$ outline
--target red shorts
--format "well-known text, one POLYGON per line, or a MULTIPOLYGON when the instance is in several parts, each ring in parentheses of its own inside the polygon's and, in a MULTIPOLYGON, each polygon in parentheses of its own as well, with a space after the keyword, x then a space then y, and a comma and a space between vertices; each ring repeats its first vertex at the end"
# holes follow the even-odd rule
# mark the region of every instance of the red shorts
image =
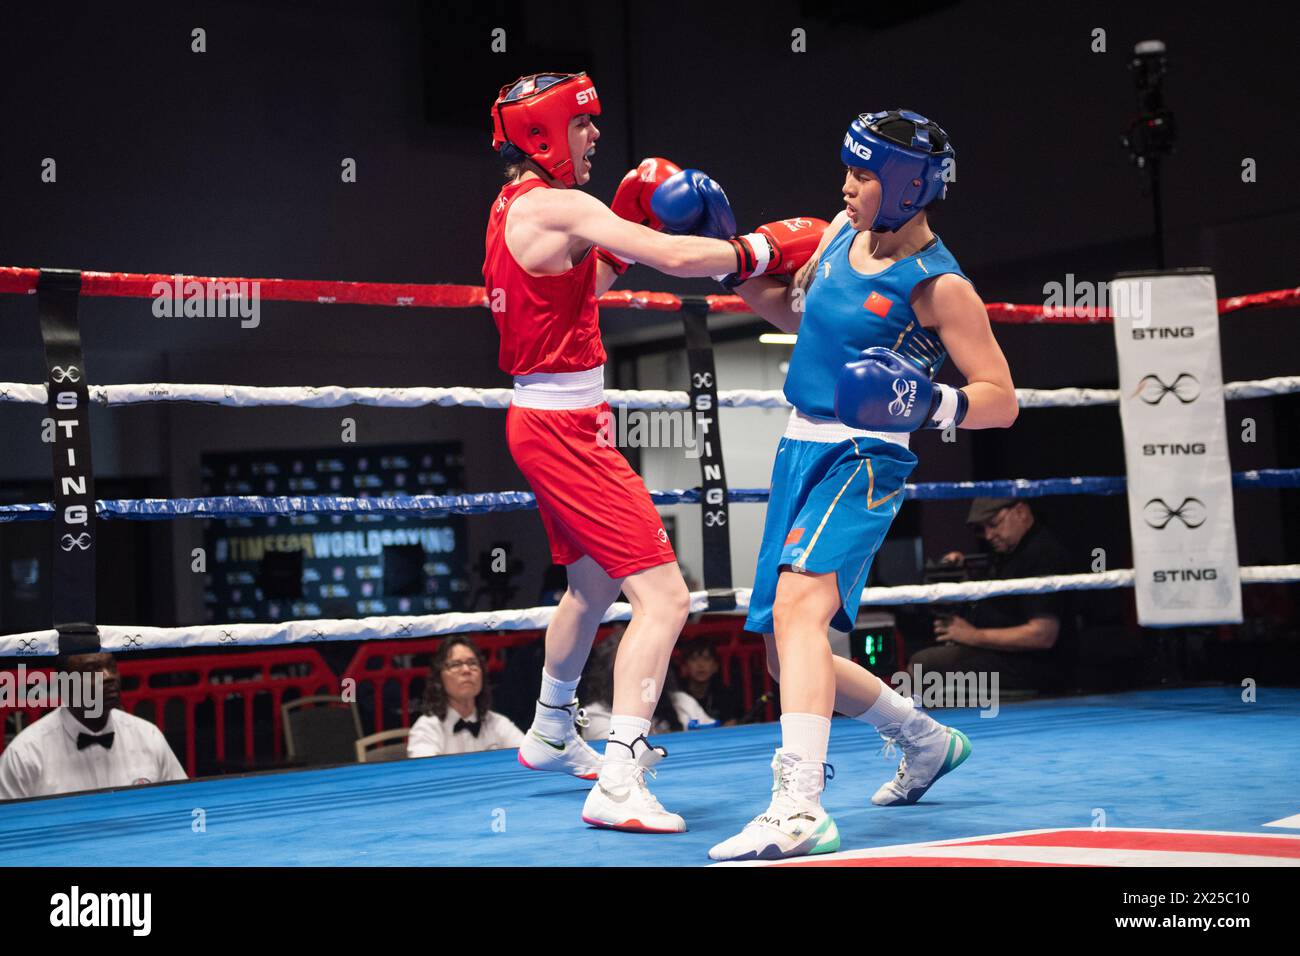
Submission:
POLYGON ((592 407, 568 410, 536 409, 511 405, 507 413, 506 434, 509 451, 535 494, 555 564, 569 565, 588 554, 611 578, 621 578, 677 559, 644 483, 613 444, 598 442, 602 421, 609 421, 605 434, 612 435, 616 426, 607 403, 592 407))

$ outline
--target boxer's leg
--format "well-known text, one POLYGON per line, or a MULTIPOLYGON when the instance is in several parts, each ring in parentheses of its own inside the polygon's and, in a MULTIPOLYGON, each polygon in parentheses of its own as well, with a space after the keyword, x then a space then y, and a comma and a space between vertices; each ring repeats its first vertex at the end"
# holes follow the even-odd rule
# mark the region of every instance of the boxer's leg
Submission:
MULTIPOLYGON (((894 746, 904 751, 896 775, 874 793, 872 803, 883 806, 913 804, 940 778, 964 762, 971 753, 970 741, 962 732, 939 723, 871 672, 851 660, 833 656, 835 692, 834 711, 873 726, 886 742, 886 750, 894 746)), ((763 634, 767 645, 768 672, 778 684, 782 678, 781 656, 773 634, 763 634)), ((937 660, 924 663, 926 671, 938 664, 937 660)), ((948 648, 938 648, 941 653, 951 654, 948 648)))
POLYGON ((648 721, 652 716, 661 693, 673 648, 689 615, 690 605, 689 593, 678 565, 672 562, 638 572, 622 580, 622 589, 632 606, 632 618, 620 644, 615 666, 613 713, 634 716, 648 721))
POLYGON ((578 714, 576 690, 596 633, 605 612, 618 595, 621 582, 611 578, 587 555, 567 565, 568 586, 546 631, 546 651, 541 688, 534 720, 519 751, 519 762, 531 769, 564 772, 587 779, 595 779, 599 772, 600 756, 583 740, 575 724, 578 714))
POLYGON ((616 660, 610 734, 599 779, 584 807, 583 819, 596 826, 644 832, 681 832, 687 828, 681 816, 665 810, 646 785, 645 775, 667 752, 651 745, 648 739, 653 714, 662 690, 672 650, 689 613, 689 593, 675 561, 640 570, 622 580, 622 589, 633 608, 632 618, 620 644, 616 660))
MULTIPOLYGON (((908 707, 906 699, 898 695, 874 674, 852 661, 832 654, 835 684, 834 712, 859 719, 880 699, 882 692, 894 693, 899 699, 900 706, 908 707)), ((775 682, 780 682, 782 672, 774 634, 769 632, 763 634, 766 645, 767 670, 775 682)))
POLYGON ((596 632, 605 613, 618 596, 622 583, 608 576, 592 558, 585 555, 567 566, 568 586, 546 631, 546 649, 545 672, 558 680, 572 681, 575 687, 586 663, 596 632))
POLYGON ((773 796, 768 808, 735 836, 712 848, 709 855, 715 860, 772 859, 835 851, 839 845, 837 825, 821 805, 821 793, 826 780, 830 719, 835 698, 835 667, 826 634, 842 603, 836 572, 798 572, 786 569, 780 574, 773 609, 775 656, 780 662, 781 728, 782 742, 773 759, 773 796))

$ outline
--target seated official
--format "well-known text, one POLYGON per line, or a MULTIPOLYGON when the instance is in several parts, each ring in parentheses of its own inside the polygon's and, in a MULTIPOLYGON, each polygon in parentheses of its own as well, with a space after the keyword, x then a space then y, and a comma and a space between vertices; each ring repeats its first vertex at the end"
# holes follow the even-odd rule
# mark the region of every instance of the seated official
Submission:
MULTIPOLYGON (((920 664, 923 671, 956 672, 998 672, 1001 689, 1056 689, 1070 678, 1066 653, 1069 623, 1068 596, 1058 593, 1005 596, 972 602, 968 616, 956 615, 938 618, 933 625, 936 644, 912 655, 910 665, 920 664)), ((995 554, 990 573, 996 579, 1024 578, 1072 572, 1069 554, 1052 532, 1037 521, 1028 500, 1004 498, 975 498, 972 503, 967 522, 986 539, 995 554)), ((944 556, 944 562, 958 564, 965 558, 957 551, 944 556)))
POLYGON ((86 692, 79 700, 67 701, 19 733, 0 756, 0 799, 14 799, 188 779, 162 732, 154 724, 120 709, 120 678, 114 658, 106 653, 71 655, 57 660, 56 670, 92 678, 81 685, 86 692))
POLYGON ((707 715, 706 722, 715 722, 727 726, 737 724, 743 712, 740 695, 722 679, 716 650, 712 641, 702 637, 683 643, 681 650, 681 692, 697 704, 707 715))
POLYGON ((506 717, 490 710, 491 696, 486 680, 486 659, 469 637, 453 636, 442 642, 433 658, 425 690, 422 716, 413 724, 408 741, 407 757, 423 757, 501 749, 519 748, 524 734, 506 717))

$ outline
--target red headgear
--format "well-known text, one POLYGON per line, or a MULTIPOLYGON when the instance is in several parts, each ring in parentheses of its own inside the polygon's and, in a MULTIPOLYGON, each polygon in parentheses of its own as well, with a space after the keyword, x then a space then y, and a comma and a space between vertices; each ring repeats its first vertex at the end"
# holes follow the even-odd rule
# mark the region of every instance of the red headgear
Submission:
POLYGON ((493 147, 509 161, 526 157, 533 160, 550 176, 570 186, 576 185, 574 163, 568 146, 568 125, 574 116, 582 114, 600 115, 600 106, 594 86, 586 72, 574 74, 536 74, 524 77, 502 88, 492 110, 493 124, 493 147))

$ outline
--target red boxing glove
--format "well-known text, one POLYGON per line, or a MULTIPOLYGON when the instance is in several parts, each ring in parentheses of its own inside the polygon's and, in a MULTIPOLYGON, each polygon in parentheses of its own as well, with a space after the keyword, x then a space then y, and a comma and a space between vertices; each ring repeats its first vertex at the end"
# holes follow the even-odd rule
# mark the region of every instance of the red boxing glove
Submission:
POLYGON ((784 220, 760 226, 755 232, 729 240, 737 256, 737 271, 725 277, 717 277, 728 290, 753 277, 759 275, 793 274, 808 261, 816 250, 822 235, 830 223, 819 219, 804 217, 784 220))
POLYGON ((767 238, 772 250, 772 261, 765 270, 765 274, 783 274, 792 275, 805 265, 815 252, 823 234, 830 224, 826 221, 809 217, 802 217, 783 220, 759 226, 756 231, 767 238))
POLYGON ((610 204, 610 210, 622 218, 662 232, 662 224, 651 208, 651 197, 662 182, 681 171, 680 167, 667 159, 655 157, 642 160, 639 165, 624 176, 610 204))
MULTIPOLYGON (((610 204, 610 210, 620 217, 662 232, 662 223, 652 211, 650 198, 661 183, 682 170, 674 163, 664 158, 655 157, 645 159, 623 177, 610 204)), ((596 256, 611 267, 617 275, 623 275, 632 263, 600 247, 596 247, 596 256)))

